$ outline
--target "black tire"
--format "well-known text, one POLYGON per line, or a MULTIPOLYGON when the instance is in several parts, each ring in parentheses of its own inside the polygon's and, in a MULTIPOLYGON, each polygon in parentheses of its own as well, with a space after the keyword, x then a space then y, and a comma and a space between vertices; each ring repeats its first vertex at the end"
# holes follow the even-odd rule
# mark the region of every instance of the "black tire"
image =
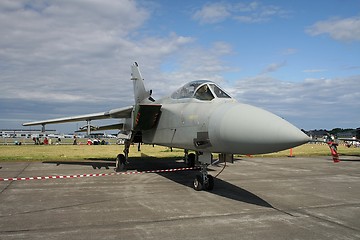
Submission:
POLYGON ((188 154, 187 162, 187 166, 190 167, 195 167, 195 161, 196 155, 193 153, 189 153, 191 154, 188 154))
POLYGON ((201 191, 203 188, 203 180, 201 176, 200 175, 196 175, 196 178, 194 179, 193 186, 196 191, 201 191))
POLYGON ((208 182, 205 187, 207 191, 208 190, 210 191, 213 190, 214 186, 214 178, 210 175, 208 175, 208 182))
POLYGON ((116 159, 116 165, 115 170, 116 172, 125 171, 125 167, 126 159, 124 154, 118 154, 117 158, 116 159))

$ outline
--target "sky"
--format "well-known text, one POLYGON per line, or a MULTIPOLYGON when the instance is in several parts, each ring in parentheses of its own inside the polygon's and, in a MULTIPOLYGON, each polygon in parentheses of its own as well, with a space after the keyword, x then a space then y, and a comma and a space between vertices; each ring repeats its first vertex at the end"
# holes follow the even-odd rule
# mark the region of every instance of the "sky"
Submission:
MULTIPOLYGON (((187 82, 199 79, 208 79, 217 83, 240 102, 257 106, 276 114, 302 129, 360 128, 360 0, 274 1, 267 0, 257 1, 233 0, 213 1, 187 0, 178 1, 116 0, 1 0, 0 5, 0 129, 24 129, 21 124, 25 122, 83 114, 101 112, 134 104, 133 87, 130 78, 130 66, 134 61, 138 61, 147 88, 153 90, 153 98, 158 99, 169 94, 187 82)), ((46 126, 65 133, 74 131, 86 123, 70 123, 46 126)))

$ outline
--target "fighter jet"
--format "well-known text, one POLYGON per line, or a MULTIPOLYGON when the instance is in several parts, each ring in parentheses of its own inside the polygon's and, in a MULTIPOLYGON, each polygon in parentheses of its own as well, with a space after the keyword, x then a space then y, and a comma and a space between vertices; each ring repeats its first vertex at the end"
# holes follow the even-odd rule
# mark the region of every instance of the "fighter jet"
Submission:
POLYGON ((127 162, 130 143, 144 143, 184 149, 185 161, 188 166, 200 166, 200 172, 193 181, 194 190, 212 190, 214 186, 214 178, 208 174, 207 167, 212 163, 212 153, 218 153, 224 158, 233 154, 261 154, 284 150, 309 142, 309 137, 297 128, 285 120, 265 110, 246 104, 239 103, 224 90, 214 82, 206 80, 199 80, 190 82, 181 87, 169 96, 158 100, 152 98, 152 90, 147 91, 137 63, 135 62, 131 67, 131 78, 133 82, 135 103, 131 106, 98 113, 25 123, 23 126, 42 125, 44 130, 46 124, 51 124, 78 121, 87 121, 87 129, 89 134, 91 129, 90 120, 116 118, 123 119, 123 123, 99 127, 104 130, 112 128, 121 130, 125 143, 124 154, 119 154, 116 163, 116 170, 122 170, 127 162))

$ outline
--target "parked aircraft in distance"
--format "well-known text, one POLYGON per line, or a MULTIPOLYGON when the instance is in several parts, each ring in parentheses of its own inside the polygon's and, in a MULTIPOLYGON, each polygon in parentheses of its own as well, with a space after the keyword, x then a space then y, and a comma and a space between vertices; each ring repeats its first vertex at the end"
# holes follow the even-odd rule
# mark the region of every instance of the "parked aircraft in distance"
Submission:
POLYGON ((355 136, 354 136, 351 138, 341 138, 343 137, 336 138, 339 140, 340 140, 344 141, 347 145, 349 147, 352 145, 359 146, 360 144, 360 128, 357 128, 355 131, 355 136))
POLYGON ((44 130, 46 124, 51 124, 78 121, 87 121, 88 133, 90 133, 90 120, 117 118, 125 119, 123 123, 99 127, 99 129, 118 129, 122 131, 125 142, 125 155, 119 154, 117 161, 117 170, 122 170, 127 160, 130 143, 136 143, 140 142, 184 149, 185 155, 185 162, 190 166, 199 165, 201 170, 192 183, 195 190, 211 190, 214 186, 214 178, 208 174, 207 168, 212 162, 212 153, 218 153, 224 158, 230 154, 259 154, 279 151, 291 148, 309 142, 309 137, 297 128, 285 120, 267 111, 250 105, 239 103, 214 82, 206 80, 200 80, 187 83, 169 96, 156 101, 151 96, 153 90, 147 91, 137 63, 131 65, 135 102, 133 106, 110 110, 105 112, 25 123, 23 126, 42 125, 44 130), (189 150, 196 152, 188 154, 189 150))

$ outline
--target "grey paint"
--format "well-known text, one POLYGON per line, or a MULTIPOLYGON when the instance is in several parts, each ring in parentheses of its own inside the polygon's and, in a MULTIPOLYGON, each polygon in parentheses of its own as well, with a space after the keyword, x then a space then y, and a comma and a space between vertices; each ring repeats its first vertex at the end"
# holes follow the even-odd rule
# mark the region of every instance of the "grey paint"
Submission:
POLYGON ((161 106, 161 113, 156 126, 151 130, 142 131, 143 143, 155 144, 205 152, 248 154, 256 154, 280 151, 300 145, 309 141, 309 137, 287 121, 265 110, 249 105, 239 103, 213 82, 204 80, 190 82, 169 96, 154 102, 151 98, 151 92, 146 90, 138 65, 135 63, 131 66, 135 106, 111 110, 107 112, 33 122, 24 124, 25 126, 36 125, 42 125, 56 123, 111 118, 126 118, 124 129, 130 139, 134 124, 134 112, 138 104, 147 105, 156 104, 161 106))

